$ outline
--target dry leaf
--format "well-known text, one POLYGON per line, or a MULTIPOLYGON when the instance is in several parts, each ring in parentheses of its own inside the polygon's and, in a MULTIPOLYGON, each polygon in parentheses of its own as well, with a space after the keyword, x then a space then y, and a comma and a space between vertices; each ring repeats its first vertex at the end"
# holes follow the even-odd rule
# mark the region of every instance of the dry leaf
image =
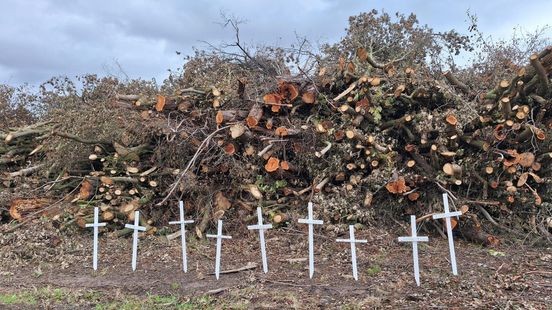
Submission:
POLYGON ((218 210, 226 211, 226 210, 230 209, 231 205, 230 201, 226 198, 222 192, 217 192, 217 193, 215 196, 215 209, 218 210))

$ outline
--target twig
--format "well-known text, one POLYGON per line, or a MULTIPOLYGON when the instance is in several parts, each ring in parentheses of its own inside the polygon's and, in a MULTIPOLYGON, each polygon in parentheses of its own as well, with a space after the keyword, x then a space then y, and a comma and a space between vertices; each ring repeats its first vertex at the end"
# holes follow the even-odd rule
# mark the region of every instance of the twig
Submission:
POLYGON ((333 101, 337 101, 344 97, 348 94, 356 87, 357 83, 355 82, 353 82, 349 87, 333 99, 333 101))
POLYGON ((61 137, 76 141, 85 144, 98 144, 109 145, 113 143, 111 141, 97 140, 88 140, 77 136, 73 134, 61 132, 56 130, 52 132, 52 134, 61 137))
POLYGON ((443 238, 443 239, 447 239, 447 237, 444 233, 442 229, 433 221, 430 222, 432 225, 438 232, 443 238))
POLYGON ((325 185, 329 182, 330 178, 328 177, 325 178, 319 183, 316 186, 314 190, 314 192, 318 192, 322 190, 325 185))
POLYGON ((264 149, 257 153, 259 154, 256 154, 260 157, 261 157, 269 151, 273 146, 273 144, 268 144, 270 145, 267 145, 264 149))
POLYGON ((418 223, 423 221, 427 219, 432 217, 432 216, 437 213, 429 213, 431 214, 427 214, 416 219, 417 224, 418 223))
POLYGON ((230 289, 232 287, 221 287, 223 288, 219 288, 207 291, 205 294, 208 295, 215 295, 223 292, 230 289))
POLYGON ((434 183, 441 189, 447 193, 450 197, 450 198, 454 200, 458 200, 458 198, 451 192, 442 186, 439 182, 435 181, 434 183))
MULTIPOLYGON (((249 262, 247 265, 239 268, 229 270, 221 271, 220 270, 220 274, 224 274, 237 273, 243 271, 254 269, 258 267, 258 264, 256 263, 249 262)), ((209 275, 213 275, 216 273, 209 273, 209 275)))
POLYGON ((38 165, 22 169, 8 174, 9 176, 10 177, 27 176, 41 169, 44 165, 45 164, 40 164, 38 165))
POLYGON ((327 141, 325 142, 326 146, 320 151, 316 151, 315 154, 316 157, 321 158, 323 156, 331 149, 332 145, 329 141, 327 141))
POLYGON ((274 106, 292 107, 294 106, 291 104, 278 103, 270 102, 266 102, 263 104, 274 106))

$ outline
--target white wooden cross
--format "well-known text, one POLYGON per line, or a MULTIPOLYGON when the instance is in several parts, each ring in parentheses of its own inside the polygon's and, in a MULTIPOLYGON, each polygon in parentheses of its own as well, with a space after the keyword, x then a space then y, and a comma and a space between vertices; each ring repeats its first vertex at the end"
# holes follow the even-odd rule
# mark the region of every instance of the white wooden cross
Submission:
POLYGON ((445 218, 447 231, 447 236, 449 247, 450 256, 452 268, 453 275, 458 275, 456 259, 455 254, 454 242, 452 230, 452 226, 450 218, 454 216, 459 217, 463 213, 459 211, 455 212, 450 212, 449 209, 448 197, 447 193, 443 193, 444 213, 437 214, 433 215, 433 219, 438 219, 445 218))
POLYGON ((417 236, 416 219, 415 215, 411 215, 411 237, 399 237, 398 240, 400 242, 412 242, 413 254, 414 273, 417 286, 420 286, 419 261, 418 260, 418 242, 427 242, 429 241, 428 237, 424 236, 417 236))
POLYGON ((133 235, 133 239, 132 260, 132 270, 134 271, 136 270, 137 260, 138 237, 138 231, 145 231, 147 227, 141 226, 139 226, 139 211, 135 211, 134 222, 134 224, 125 224, 125 228, 128 228, 134 230, 133 235))
POLYGON ((93 227, 93 235, 94 233, 93 240, 93 270, 97 270, 98 247, 98 239, 99 227, 106 226, 106 223, 100 223, 98 222, 99 212, 99 208, 95 206, 94 211, 94 222, 90 224, 86 224, 85 226, 86 228, 93 227))
POLYGON ((179 221, 170 221, 169 224, 180 224, 181 236, 182 261, 183 265, 183 271, 187 273, 187 252, 186 247, 185 224, 189 224, 195 222, 192 220, 185 220, 184 211, 184 206, 182 201, 179 201, 180 219, 179 221))
POLYGON ((308 218, 306 219, 299 219, 298 221, 299 223, 308 224, 309 234, 308 239, 309 237, 309 272, 310 278, 312 278, 314 273, 314 243, 313 239, 314 231, 314 226, 312 225, 322 225, 324 221, 320 220, 314 220, 313 217, 313 209, 312 202, 308 202, 308 218))
POLYGON ((229 239, 233 238, 231 236, 227 236, 222 234, 222 220, 218 220, 218 222, 217 235, 207 234, 206 236, 209 238, 215 238, 217 239, 216 248, 216 252, 215 273, 217 281, 219 279, 220 269, 221 251, 222 239, 229 239))
POLYGON ((268 273, 268 265, 267 261, 266 248, 264 235, 264 231, 272 228, 272 224, 263 224, 262 211, 260 207, 258 207, 257 210, 258 224, 256 225, 249 225, 247 226, 249 230, 253 230, 258 229, 259 231, 259 235, 261 248, 261 252, 263 268, 264 273, 268 273))
POLYGON ((367 243, 367 240, 360 240, 355 239, 354 229, 354 225, 349 225, 349 235, 350 235, 349 239, 336 239, 336 242, 349 242, 351 246, 352 268, 354 280, 358 280, 357 264, 356 249, 356 243, 367 243))

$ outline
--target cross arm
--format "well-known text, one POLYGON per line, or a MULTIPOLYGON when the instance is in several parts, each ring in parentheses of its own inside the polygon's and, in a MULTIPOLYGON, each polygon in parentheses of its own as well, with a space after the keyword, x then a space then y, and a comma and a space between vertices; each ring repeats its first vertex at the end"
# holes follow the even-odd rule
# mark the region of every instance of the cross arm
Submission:
POLYGON ((398 241, 401 242, 428 242, 429 240, 427 236, 422 236, 424 237, 398 237, 398 241))
POLYGON ((462 214, 462 212, 461 211, 457 211, 455 212, 451 212, 445 213, 435 214, 431 217, 434 219, 439 219, 444 218, 457 216, 461 216, 462 214))
POLYGON ((146 227, 141 226, 137 226, 129 224, 125 224, 125 228, 127 228, 140 231, 145 231, 146 229, 146 227))
POLYGON ((246 227, 250 230, 257 229, 269 229, 273 227, 272 224, 267 224, 263 225, 249 225, 246 227))
POLYGON ((357 239, 353 240, 347 239, 336 239, 336 242, 347 242, 352 243, 350 242, 361 243, 367 243, 367 240, 357 239))
POLYGON ((321 220, 317 220, 303 219, 299 219, 298 221, 299 223, 308 224, 322 225, 323 223, 323 221, 321 220))
POLYGON ((88 224, 85 224, 86 229, 87 228, 92 227, 102 227, 107 225, 107 223, 92 223, 88 224))
POLYGON ((186 220, 182 221, 171 221, 168 223, 172 225, 177 224, 189 224, 194 223, 194 220, 186 220))
POLYGON ((206 234, 206 237, 211 238, 215 238, 228 239, 232 239, 232 236, 220 235, 218 235, 206 234))

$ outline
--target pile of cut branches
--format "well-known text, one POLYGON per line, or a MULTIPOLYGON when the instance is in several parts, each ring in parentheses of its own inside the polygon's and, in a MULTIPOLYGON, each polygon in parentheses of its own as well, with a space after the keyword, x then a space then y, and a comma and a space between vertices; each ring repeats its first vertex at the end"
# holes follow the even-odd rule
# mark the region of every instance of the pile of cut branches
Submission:
MULTIPOLYGON (((281 70, 283 61, 262 62, 247 52, 245 64, 255 66, 249 71, 240 63, 217 60, 217 68, 208 67, 200 76, 212 78, 197 85, 184 85, 201 67, 197 66, 169 87, 155 91, 117 86, 94 100, 112 110, 114 128, 126 128, 107 141, 90 139, 84 128, 92 128, 95 120, 72 131, 56 118, 22 128, 11 128, 0 132, 0 167, 5 173, 3 186, 12 187, 14 179, 24 180, 34 174, 50 190, 69 195, 73 205, 68 212, 81 227, 92 220, 93 207, 100 207, 102 219, 121 234, 129 233, 123 227, 140 209, 142 222, 152 234, 174 216, 176 201, 184 200, 187 212, 198 218, 196 232, 200 237, 211 222, 224 217, 244 223, 255 219, 253 209, 260 205, 275 225, 289 224, 309 199, 319 206, 320 216, 330 223, 326 229, 341 230, 349 223, 393 222, 402 215, 415 214, 423 221, 442 209, 441 193, 448 193, 454 208, 464 213, 454 227, 467 239, 489 245, 499 242, 490 229, 518 233, 531 232, 549 239, 552 222, 551 199, 544 194, 550 190, 552 151, 550 141, 552 134, 552 46, 530 56, 526 65, 516 68, 517 74, 484 91, 459 78, 465 76, 452 71, 436 74, 407 53, 384 62, 373 54, 371 46, 361 46, 343 53, 336 59, 320 57, 312 73, 301 70, 294 76, 291 70, 281 70), (59 142, 84 145, 87 152, 65 170, 62 163, 48 161, 59 142), (232 73, 219 84, 219 73, 225 70, 232 73), (263 71, 271 65, 280 69, 263 71), (482 221, 492 224, 483 229, 482 221)), ((90 104, 85 106, 91 116, 96 109, 90 104)))

